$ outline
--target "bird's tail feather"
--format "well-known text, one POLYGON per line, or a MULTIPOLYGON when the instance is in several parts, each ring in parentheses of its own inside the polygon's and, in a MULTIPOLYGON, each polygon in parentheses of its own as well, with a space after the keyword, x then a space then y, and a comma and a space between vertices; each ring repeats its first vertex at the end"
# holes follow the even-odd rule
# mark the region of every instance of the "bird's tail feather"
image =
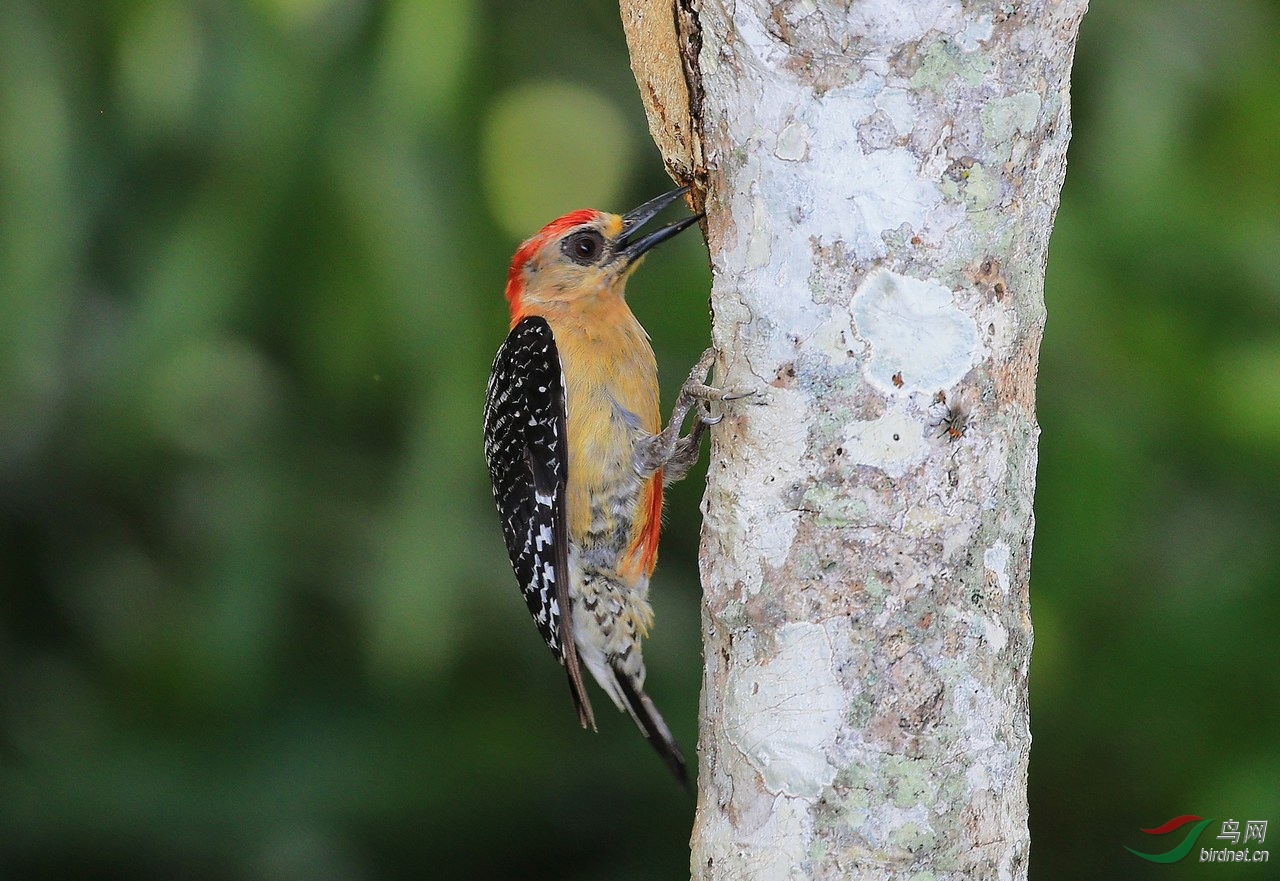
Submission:
POLYGON ((690 790, 690 783, 686 764, 680 748, 658 710, 646 693, 633 682, 630 676, 616 666, 611 665, 614 678, 624 699, 625 708, 654 748, 685 789, 690 790))
MULTIPOLYGON (((582 727, 597 730, 591 704, 586 692, 580 665, 575 651, 566 657, 566 669, 572 698, 582 727)), ((572 646, 572 639, 567 644, 572 646)))

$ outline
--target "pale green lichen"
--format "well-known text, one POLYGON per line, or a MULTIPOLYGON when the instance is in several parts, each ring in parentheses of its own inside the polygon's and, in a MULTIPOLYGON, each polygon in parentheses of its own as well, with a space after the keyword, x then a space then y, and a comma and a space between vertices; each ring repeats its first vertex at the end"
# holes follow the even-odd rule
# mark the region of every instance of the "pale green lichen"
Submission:
POLYGON ((982 164, 974 164, 967 172, 962 191, 963 201, 969 211, 984 211, 996 206, 1001 194, 1000 180, 992 171, 982 164))
POLYGON ((950 79, 958 78, 970 85, 977 85, 990 67, 990 59, 982 52, 966 52, 950 40, 942 39, 930 45, 920 66, 910 80, 912 86, 918 89, 940 90, 950 79))
POLYGON ((962 204, 977 237, 984 240, 989 240, 1001 235, 1005 218, 999 210, 999 205, 1002 195, 1001 179, 989 168, 978 162, 961 172, 957 177, 947 177, 938 186, 948 201, 962 204))
POLYGON ((873 703, 869 697, 859 694, 851 699, 846 714, 846 721, 849 727, 854 730, 864 730, 870 723, 873 716, 873 703))
POLYGON ((916 759, 899 755, 889 755, 884 757, 881 768, 879 778, 883 782, 884 793, 897 807, 906 808, 918 805, 928 807, 934 803, 935 795, 930 773, 934 766, 929 759, 916 759))
POLYGON ((814 485, 805 492, 803 499, 806 507, 817 513, 816 524, 821 527, 845 527, 866 524, 870 508, 863 499, 850 497, 827 485, 814 485))
POLYGON ((814 271, 808 276, 808 286, 811 297, 814 302, 823 302, 826 297, 826 287, 824 278, 822 272, 814 271))
POLYGON ((933 851, 937 843, 937 837, 932 831, 913 822, 908 822, 893 831, 889 837, 890 844, 914 854, 933 851))
POLYGON ((732 601, 725 604, 717 618, 720 624, 732 631, 744 628, 749 624, 749 618, 747 609, 744 603, 736 601, 732 601))
POLYGON ((812 860, 821 860, 825 858, 828 852, 828 848, 825 839, 820 836, 815 836, 812 840, 807 856, 812 860))
POLYGON ((1026 136, 1034 131, 1042 103, 1040 96, 1033 92, 1022 92, 1017 94, 991 100, 984 106, 980 113, 984 136, 988 141, 1002 144, 1011 141, 1016 134, 1026 136))

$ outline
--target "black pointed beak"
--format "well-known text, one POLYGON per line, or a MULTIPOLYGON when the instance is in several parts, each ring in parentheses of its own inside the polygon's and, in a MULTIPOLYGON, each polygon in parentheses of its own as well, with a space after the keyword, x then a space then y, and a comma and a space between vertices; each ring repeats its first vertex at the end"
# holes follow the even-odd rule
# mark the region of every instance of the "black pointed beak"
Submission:
POLYGON ((642 235, 640 229, 665 208, 678 200, 690 190, 686 186, 652 199, 623 216, 623 231, 615 246, 615 254, 629 265, 657 245, 671 238, 699 221, 704 215, 694 215, 642 235))

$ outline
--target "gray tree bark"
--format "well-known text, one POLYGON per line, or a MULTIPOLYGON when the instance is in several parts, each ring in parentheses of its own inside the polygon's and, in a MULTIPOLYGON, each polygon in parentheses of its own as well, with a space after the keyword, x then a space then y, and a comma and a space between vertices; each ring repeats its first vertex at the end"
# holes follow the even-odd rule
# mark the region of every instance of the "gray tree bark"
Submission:
POLYGON ((1068 80, 1084 0, 677 0, 621 0, 622 16, 650 126, 674 179, 695 184, 695 202, 704 205, 713 273, 713 336, 725 385, 761 389, 714 430, 702 548, 705 666, 699 751, 699 802, 692 843, 692 874, 698 879, 1025 879, 1029 853, 1026 784, 1030 742, 1027 681, 1032 636, 1028 592, 1037 437, 1034 400, 1047 246, 1064 172, 1069 129, 1068 80))

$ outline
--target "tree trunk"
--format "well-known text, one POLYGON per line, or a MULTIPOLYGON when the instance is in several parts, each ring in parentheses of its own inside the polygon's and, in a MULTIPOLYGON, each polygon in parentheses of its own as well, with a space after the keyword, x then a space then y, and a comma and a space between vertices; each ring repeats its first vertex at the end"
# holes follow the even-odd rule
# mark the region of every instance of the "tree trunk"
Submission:
POLYGON ((622 0, 623 21, 652 132, 675 179, 692 183, 705 211, 713 274, 713 335, 725 385, 760 389, 713 432, 702 551, 705 669, 699 749, 699 803, 692 844, 693 877, 703 879, 1023 879, 1027 871, 1028 668, 1032 638, 1028 591, 1037 436, 1033 387, 1043 324, 1043 273, 1069 138, 1068 77, 1084 0, 962 3, 951 0, 678 0, 622 0))

